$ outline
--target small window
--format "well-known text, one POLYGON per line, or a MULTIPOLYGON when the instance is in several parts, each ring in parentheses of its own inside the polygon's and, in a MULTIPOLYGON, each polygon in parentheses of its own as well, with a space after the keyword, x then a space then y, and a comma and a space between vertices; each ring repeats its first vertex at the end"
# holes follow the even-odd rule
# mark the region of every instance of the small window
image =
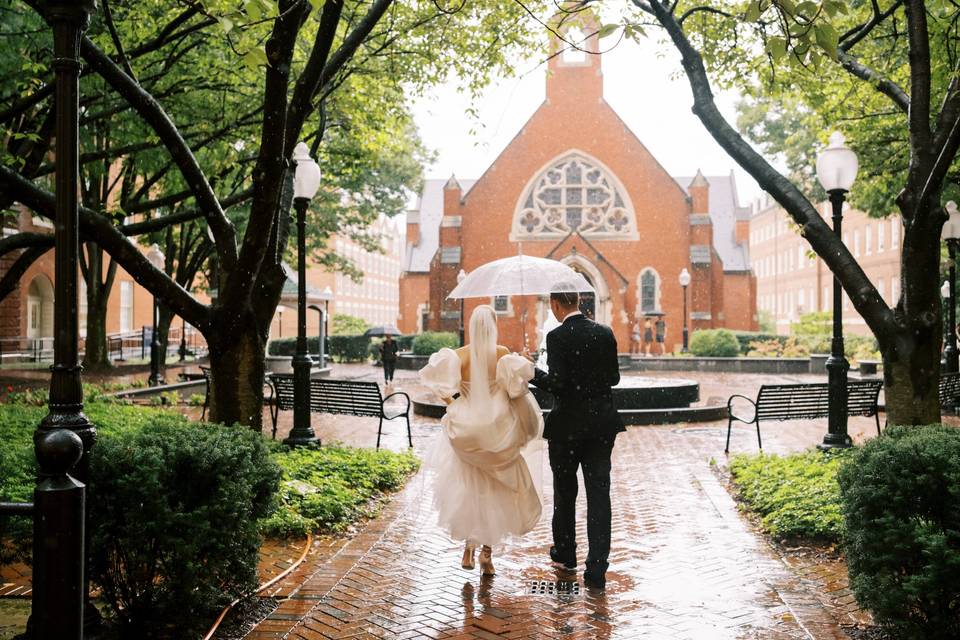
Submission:
POLYGON ((497 314, 506 314, 510 312, 509 300, 509 296, 495 296, 493 299, 493 308, 497 314))
POLYGON ((895 249, 899 247, 900 233, 901 230, 900 225, 900 221, 895 217, 890 220, 891 232, 891 249, 895 249))
POLYGON ((657 310, 656 304, 657 280, 655 273, 651 270, 646 270, 641 276, 641 312, 645 313, 657 310))
POLYGON ((872 255, 873 226, 870 222, 868 224, 865 231, 865 255, 872 255))
POLYGON ((577 28, 571 28, 564 34, 563 39, 559 44, 564 49, 561 58, 562 62, 578 64, 586 62, 586 51, 587 43, 583 32, 577 28))

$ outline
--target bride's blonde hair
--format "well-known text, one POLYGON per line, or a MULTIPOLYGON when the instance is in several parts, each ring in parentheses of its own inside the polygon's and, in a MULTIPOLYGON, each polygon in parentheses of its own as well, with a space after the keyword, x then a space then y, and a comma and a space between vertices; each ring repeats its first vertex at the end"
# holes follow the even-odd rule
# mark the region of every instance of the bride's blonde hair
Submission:
POLYGON ((497 344, 498 336, 495 311, 490 305, 481 305, 473 310, 469 323, 470 341, 469 347, 470 359, 470 404, 475 415, 490 413, 490 387, 489 374, 491 366, 496 363, 497 344))

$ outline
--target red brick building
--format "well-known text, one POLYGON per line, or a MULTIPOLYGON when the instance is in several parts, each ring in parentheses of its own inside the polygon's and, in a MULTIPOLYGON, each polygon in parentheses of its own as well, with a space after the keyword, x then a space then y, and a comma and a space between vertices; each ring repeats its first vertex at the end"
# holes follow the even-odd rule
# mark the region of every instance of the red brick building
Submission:
MULTIPOLYGON (((627 351, 631 323, 649 313, 663 313, 667 326, 667 349, 681 343, 683 299, 678 275, 686 267, 693 278, 687 296, 691 329, 721 327, 756 330, 756 284, 748 257, 749 208, 739 206, 733 176, 672 178, 604 100, 598 38, 594 36, 583 43, 591 55, 576 51, 550 58, 545 101, 478 181, 427 180, 416 209, 408 215, 407 246, 400 286, 400 329, 405 332, 428 330, 458 331, 461 302, 446 299, 461 269, 468 272, 486 262, 519 253, 561 260, 582 273, 596 287, 596 296, 584 303, 597 320, 613 327, 622 351, 627 351)), ((466 319, 476 304, 493 303, 500 316, 501 343, 519 350, 526 334, 528 348, 536 348, 549 308, 544 299, 530 297, 492 300, 468 299, 465 304, 466 319)))

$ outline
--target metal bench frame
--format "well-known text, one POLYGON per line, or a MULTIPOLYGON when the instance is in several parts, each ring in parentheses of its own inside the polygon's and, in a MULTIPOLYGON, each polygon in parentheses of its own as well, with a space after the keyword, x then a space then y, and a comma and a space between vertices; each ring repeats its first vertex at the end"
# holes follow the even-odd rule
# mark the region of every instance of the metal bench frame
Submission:
MULTIPOLYGON (((762 450, 760 427, 760 421, 781 421, 795 419, 814 419, 828 417, 829 411, 829 383, 808 383, 806 384, 770 385, 761 386, 756 400, 737 394, 731 396, 728 400, 728 427, 725 450, 728 454, 733 421, 742 422, 746 424, 756 424, 758 441, 758 446, 762 450), (732 404, 736 398, 745 400, 751 404, 754 410, 753 418, 749 419, 736 416, 733 411, 732 404)), ((883 380, 852 380, 847 383, 848 398, 847 403, 847 416, 875 416, 878 436, 881 432, 877 404, 879 393, 883 386, 883 380)), ((960 393, 960 379, 958 379, 958 393, 960 393)))
MULTIPOLYGON (((379 449, 384 421, 389 421, 403 417, 406 421, 409 447, 413 447, 410 420, 411 400, 407 393, 395 392, 383 397, 378 383, 371 381, 365 381, 319 378, 310 380, 310 412, 315 413, 325 413, 379 418, 376 448, 379 449), (402 411, 387 410, 385 404, 393 397, 403 397, 407 402, 402 411)), ((270 413, 272 421, 272 438, 276 438, 278 416, 281 410, 294 410, 294 376, 290 374, 275 374, 268 375, 270 413)))
POLYGON ((948 407, 955 407, 960 399, 960 373, 941 373, 938 388, 938 393, 941 406, 941 412, 948 407))

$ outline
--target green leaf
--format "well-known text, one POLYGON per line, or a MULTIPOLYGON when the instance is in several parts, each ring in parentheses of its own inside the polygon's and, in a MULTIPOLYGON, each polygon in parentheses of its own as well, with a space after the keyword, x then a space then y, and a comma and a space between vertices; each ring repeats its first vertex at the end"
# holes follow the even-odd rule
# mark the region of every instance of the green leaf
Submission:
POLYGON ((752 0, 748 7, 744 17, 744 21, 749 23, 756 22, 759 18, 761 14, 760 0, 752 0))
POLYGON ((791 0, 778 0, 777 3, 784 12, 793 17, 796 13, 796 4, 791 0))
POLYGON ((598 38, 603 38, 610 35, 619 29, 621 25, 611 23, 602 26, 598 33, 598 38))
POLYGON ((262 6, 260 4, 259 0, 251 0, 245 4, 244 9, 252 21, 256 22, 261 20, 263 16, 262 6))
POLYGON ((268 62, 266 54, 262 49, 256 48, 248 51, 243 57, 243 61, 246 66, 251 69, 256 69, 262 65, 268 65, 268 62))
POLYGON ((219 21, 225 33, 229 33, 233 29, 234 25, 233 21, 226 17, 220 17, 219 21))
POLYGON ((312 5, 315 10, 320 11, 322 8, 324 4, 324 0, 310 0, 311 5, 312 5))
POLYGON ((833 25, 827 22, 818 22, 814 27, 816 43, 827 52, 832 59, 836 59, 838 54, 839 35, 833 25))
POLYGON ((787 43, 785 38, 781 37, 771 37, 768 42, 768 51, 775 62, 783 58, 787 51, 787 43))

